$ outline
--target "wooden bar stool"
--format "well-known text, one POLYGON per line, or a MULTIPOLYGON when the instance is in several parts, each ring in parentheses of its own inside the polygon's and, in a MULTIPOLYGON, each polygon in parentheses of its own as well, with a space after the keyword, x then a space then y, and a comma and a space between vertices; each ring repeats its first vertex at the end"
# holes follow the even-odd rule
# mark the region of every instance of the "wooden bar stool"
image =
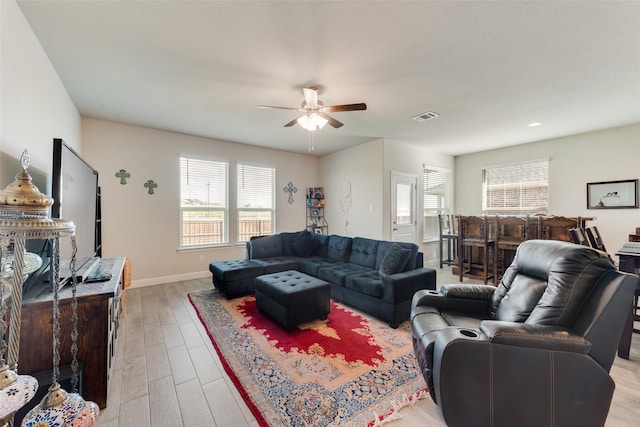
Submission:
POLYGON ((458 261, 460 280, 462 282, 465 275, 469 277, 477 278, 483 280, 486 285, 490 277, 494 277, 493 255, 495 248, 495 239, 493 235, 493 228, 486 217, 470 216, 459 216, 459 240, 458 261), (477 259, 474 263, 474 257, 477 253, 477 259))
POLYGON ((496 217, 495 221, 496 227, 496 235, 494 255, 494 264, 495 283, 499 280, 507 266, 510 265, 517 248, 522 242, 529 239, 530 222, 529 216, 523 217, 507 216, 505 217, 496 217))
POLYGON ((440 268, 443 268, 443 264, 452 265, 455 263, 455 259, 457 255, 458 239, 457 223, 455 217, 452 215, 438 214, 439 228, 439 244, 440 268), (447 244, 447 255, 445 259, 444 255, 444 245, 447 244))

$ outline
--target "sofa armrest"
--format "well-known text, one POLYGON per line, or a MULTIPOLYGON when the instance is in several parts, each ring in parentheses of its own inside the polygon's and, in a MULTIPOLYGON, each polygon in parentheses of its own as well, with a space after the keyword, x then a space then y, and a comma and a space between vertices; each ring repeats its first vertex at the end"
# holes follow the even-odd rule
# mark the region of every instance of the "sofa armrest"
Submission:
POLYGON ((465 313, 486 318, 490 316, 490 305, 491 297, 494 287, 487 285, 487 288, 480 290, 475 288, 484 288, 484 285, 445 285, 450 289, 442 289, 438 292, 430 291, 417 291, 413 297, 411 311, 415 312, 416 307, 423 306, 432 307, 441 311, 452 311, 465 313), (453 286, 459 289, 455 291, 451 290, 453 286), (474 294, 477 298, 473 298, 474 294))
POLYGON ((428 268, 418 268, 420 269, 411 270, 395 274, 382 276, 383 292, 382 299, 388 302, 395 304, 404 301, 410 301, 417 290, 436 290, 436 271, 428 268))
POLYGON ((576 334, 565 328, 554 326, 487 320, 481 322, 480 327, 481 331, 491 343, 498 344, 539 349, 587 354, 591 348, 591 344, 588 340, 581 336, 576 334))

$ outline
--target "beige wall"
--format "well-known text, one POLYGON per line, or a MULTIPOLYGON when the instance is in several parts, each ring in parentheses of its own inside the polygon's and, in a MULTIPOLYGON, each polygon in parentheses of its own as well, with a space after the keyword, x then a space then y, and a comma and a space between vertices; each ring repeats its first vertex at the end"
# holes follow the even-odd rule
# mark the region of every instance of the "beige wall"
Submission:
POLYGON ((439 256, 437 243, 423 243, 424 228, 422 223, 423 191, 423 175, 424 165, 453 170, 454 164, 454 156, 436 153, 430 150, 410 145, 385 140, 384 149, 384 205, 385 205, 383 226, 384 230, 384 238, 388 240, 391 234, 391 173, 395 172, 413 175, 418 178, 417 210, 418 219, 417 230, 418 242, 424 255, 425 265, 433 265, 439 256))
MULTIPOLYGON (((80 117, 66 90, 32 30, 18 6, 13 0, 1 0, 0 8, 0 153, 18 159, 25 148, 29 151, 32 166, 51 176, 53 138, 62 138, 80 151, 80 117)), ((50 181, 45 188, 39 188, 43 192, 50 192, 50 181)), ((11 177, 19 171, 16 170, 8 173, 11 177)), ((10 182, 0 182, 3 188, 10 182)), ((8 167, 5 162, 0 162, 4 167, 8 167)), ((1 178, 8 174, 2 171, 1 178)))
POLYGON ((622 127, 543 141, 456 157, 455 164, 455 194, 456 212, 462 214, 480 214, 482 209, 482 169, 488 166, 535 159, 549 159, 549 214, 571 216, 592 216, 597 218, 592 224, 598 226, 608 251, 613 256, 615 252, 635 229, 640 226, 640 209, 613 209, 591 210, 586 208, 586 183, 640 178, 640 169, 637 162, 640 157, 640 124, 622 127))
POLYGON ((383 234, 382 222, 383 202, 383 178, 381 172, 383 165, 383 140, 377 140, 324 156, 321 160, 321 173, 318 185, 324 186, 327 205, 325 209, 326 218, 329 225, 329 233, 333 234, 364 237, 376 239, 381 239, 383 234), (341 189, 346 181, 351 183, 351 205, 346 216, 341 206, 341 189), (345 232, 345 220, 349 221, 345 232))
MULTIPOLYGON (((309 186, 317 186, 319 181, 319 161, 316 157, 197 137, 153 129, 85 118, 82 122, 83 153, 89 162, 99 171, 102 190, 103 257, 125 255, 132 259, 132 275, 135 286, 162 283, 196 277, 209 277, 208 266, 211 261, 245 257, 245 244, 236 244, 210 249, 179 251, 179 157, 183 155, 229 162, 230 210, 235 206, 235 167, 238 162, 276 168, 276 232, 297 231, 305 228, 305 189, 309 186), (290 181, 297 187, 293 204, 288 204, 288 194, 282 190, 290 181), (132 175, 123 186, 114 174, 123 168, 132 175), (154 195, 148 195, 144 184, 149 178, 158 184, 154 195)), ((235 229, 236 225, 232 220, 229 227, 235 229)), ((231 231, 232 238, 237 234, 231 231)))

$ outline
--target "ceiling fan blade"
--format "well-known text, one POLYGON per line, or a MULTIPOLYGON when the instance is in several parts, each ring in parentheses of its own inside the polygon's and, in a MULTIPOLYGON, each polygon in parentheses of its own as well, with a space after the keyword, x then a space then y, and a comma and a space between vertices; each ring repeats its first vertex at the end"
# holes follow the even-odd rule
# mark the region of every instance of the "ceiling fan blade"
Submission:
POLYGON ((321 117, 325 118, 332 127, 337 128, 342 127, 343 125, 343 123, 342 123, 328 115, 323 113, 318 113, 321 117))
POLYGON ((298 111, 304 111, 304 110, 298 107, 290 107, 272 106, 262 105, 258 105, 257 108, 268 109, 280 109, 298 111))
POLYGON ((303 92, 305 100, 307 106, 312 107, 317 107, 318 105, 318 98, 317 96, 318 92, 317 88, 313 87, 309 87, 307 88, 303 88, 303 92))
POLYGON ((367 108, 366 104, 364 103, 358 103, 354 104, 350 104, 338 105, 323 107, 323 111, 328 112, 342 112, 349 111, 366 110, 367 108))
POLYGON ((290 127, 296 124, 298 119, 299 118, 296 118, 291 121, 285 124, 284 127, 290 127))

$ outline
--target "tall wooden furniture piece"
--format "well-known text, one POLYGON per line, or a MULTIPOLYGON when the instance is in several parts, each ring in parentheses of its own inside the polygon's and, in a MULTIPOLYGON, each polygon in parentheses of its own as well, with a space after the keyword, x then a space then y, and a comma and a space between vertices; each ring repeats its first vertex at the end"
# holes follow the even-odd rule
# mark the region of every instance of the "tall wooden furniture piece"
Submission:
POLYGON ((598 230, 597 226, 590 226, 585 229, 586 236, 588 240, 589 244, 592 248, 600 250, 606 252, 606 249, 601 236, 598 230))
MULTIPOLYGON (((633 302, 629 302, 631 306, 628 314, 627 321, 624 326, 618 350, 618 356, 625 359, 629 359, 632 336, 632 332, 640 333, 640 330, 634 329, 633 325, 635 321, 640 321, 640 316, 637 315, 638 307, 638 300, 640 296, 640 284, 635 291, 633 302)), ((619 264, 618 269, 621 271, 638 275, 640 272, 640 242, 632 241, 624 244, 616 253, 619 258, 619 264)))
POLYGON ((538 235, 538 239, 549 240, 555 240, 571 242, 572 241, 569 229, 580 227, 582 223, 582 219, 580 217, 574 218, 570 218, 562 216, 552 216, 550 217, 542 217, 538 218, 538 224, 539 228, 538 235))
POLYGON ((443 264, 450 265, 454 265, 457 254, 458 240, 457 219, 452 215, 438 214, 439 234, 439 252, 440 268, 443 268, 443 264), (444 256, 444 247, 445 243, 447 248, 446 259, 444 256))
POLYGON ((528 216, 524 217, 517 217, 513 216, 501 217, 495 217, 496 236, 493 265, 494 265, 495 282, 497 283, 506 267, 511 264, 513 257, 518 246, 524 241, 529 239, 530 222, 528 216))
POLYGON ((460 280, 462 283, 464 275, 465 276, 483 280, 485 284, 488 283, 489 278, 494 277, 493 254, 495 247, 494 228, 485 216, 481 217, 475 216, 459 216, 459 236, 458 263, 460 280))
MULTIPOLYGON (((106 407, 107 400, 108 384, 112 374, 113 358, 115 354, 121 315, 121 299, 123 284, 124 257, 100 260, 110 266, 112 276, 109 281, 90 283, 78 283, 77 290, 78 336, 77 341, 78 349, 77 358, 83 365, 82 379, 85 399, 95 402, 101 409, 106 407)), ((23 299, 21 322, 23 335, 26 339, 21 340, 19 364, 22 373, 37 373, 52 369, 52 292, 41 292, 36 295, 25 295, 23 299)), ((67 325, 62 325, 60 337, 60 365, 71 364, 70 346, 71 340, 67 325)), ((59 307, 62 319, 71 318, 71 287, 67 286, 60 291, 59 307)))
POLYGON ((590 246, 589 241, 588 241, 583 228, 581 227, 577 227, 569 230, 571 241, 576 244, 586 246, 590 246))

